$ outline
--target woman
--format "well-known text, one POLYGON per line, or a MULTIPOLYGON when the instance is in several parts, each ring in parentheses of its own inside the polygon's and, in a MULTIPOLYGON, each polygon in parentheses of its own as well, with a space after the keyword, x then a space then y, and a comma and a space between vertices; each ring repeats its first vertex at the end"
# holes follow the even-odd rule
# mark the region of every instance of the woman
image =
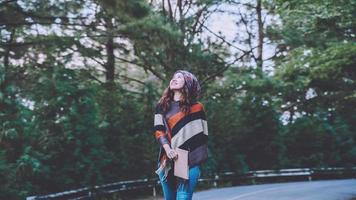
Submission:
POLYGON ((190 72, 183 70, 179 70, 174 73, 168 88, 166 88, 161 98, 157 104, 154 119, 154 133, 156 138, 160 145, 160 150, 158 158, 158 168, 156 171, 159 177, 163 191, 164 196, 166 200, 187 200, 191 199, 196 185, 200 176, 200 166, 208 159, 208 149, 207 145, 208 137, 208 130, 204 107, 201 103, 196 100, 200 97, 200 86, 196 77, 190 72), (189 180, 187 180, 174 176, 174 161, 177 157, 176 148, 180 148, 188 151, 189 180))

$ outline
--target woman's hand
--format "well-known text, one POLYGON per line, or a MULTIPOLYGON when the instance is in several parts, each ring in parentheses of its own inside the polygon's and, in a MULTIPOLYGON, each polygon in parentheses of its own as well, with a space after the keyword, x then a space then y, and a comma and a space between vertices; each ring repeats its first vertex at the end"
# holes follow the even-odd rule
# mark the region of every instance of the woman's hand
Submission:
POLYGON ((171 159, 176 160, 178 157, 178 155, 176 151, 170 148, 171 147, 167 144, 166 144, 163 146, 169 159, 173 160, 171 159))

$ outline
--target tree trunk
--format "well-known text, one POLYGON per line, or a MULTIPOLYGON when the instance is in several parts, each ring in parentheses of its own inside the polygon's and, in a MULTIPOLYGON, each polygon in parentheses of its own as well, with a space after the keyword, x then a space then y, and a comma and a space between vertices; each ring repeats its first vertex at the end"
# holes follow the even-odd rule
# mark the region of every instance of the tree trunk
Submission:
POLYGON ((13 28, 10 35, 9 41, 6 43, 10 44, 6 47, 4 54, 3 62, 4 68, 4 79, 2 83, 0 81, 0 91, 5 91, 5 88, 7 84, 8 79, 9 67, 9 60, 11 49, 11 44, 13 43, 15 36, 16 29, 14 28, 13 28))
POLYGON ((258 32, 258 40, 257 57, 257 67, 261 70, 262 70, 263 62, 263 57, 262 59, 263 51, 263 43, 264 35, 263 28, 262 15, 261 10, 262 12, 261 1, 262 0, 257 0, 256 12, 257 14, 258 32))
POLYGON ((112 83, 114 82, 115 74, 115 65, 114 46, 114 39, 112 34, 113 26, 112 21, 111 23, 112 18, 107 18, 106 21, 107 30, 108 36, 106 44, 106 48, 107 60, 105 65, 106 71, 106 82, 110 82, 112 83))

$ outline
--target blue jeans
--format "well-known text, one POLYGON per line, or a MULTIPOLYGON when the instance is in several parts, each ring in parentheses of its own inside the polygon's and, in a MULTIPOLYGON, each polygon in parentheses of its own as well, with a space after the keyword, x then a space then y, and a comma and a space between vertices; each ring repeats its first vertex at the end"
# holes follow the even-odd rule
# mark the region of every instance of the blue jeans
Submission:
POLYGON ((162 177, 164 172, 163 171, 158 175, 159 177, 163 192, 165 200, 191 200, 193 195, 194 190, 196 186, 201 173, 199 164, 198 166, 194 166, 189 169, 189 180, 185 180, 174 176, 173 173, 173 169, 171 169, 166 180, 162 180, 162 177), (175 181, 177 181, 177 186, 175 189, 175 181))

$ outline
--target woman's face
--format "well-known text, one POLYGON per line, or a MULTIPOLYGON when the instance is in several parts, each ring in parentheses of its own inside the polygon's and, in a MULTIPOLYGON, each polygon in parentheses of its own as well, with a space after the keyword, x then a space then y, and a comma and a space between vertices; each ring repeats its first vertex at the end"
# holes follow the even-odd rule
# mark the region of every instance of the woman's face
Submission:
POLYGON ((185 81, 182 73, 178 73, 174 74, 174 75, 170 82, 170 89, 173 90, 178 90, 182 88, 183 88, 185 81))

